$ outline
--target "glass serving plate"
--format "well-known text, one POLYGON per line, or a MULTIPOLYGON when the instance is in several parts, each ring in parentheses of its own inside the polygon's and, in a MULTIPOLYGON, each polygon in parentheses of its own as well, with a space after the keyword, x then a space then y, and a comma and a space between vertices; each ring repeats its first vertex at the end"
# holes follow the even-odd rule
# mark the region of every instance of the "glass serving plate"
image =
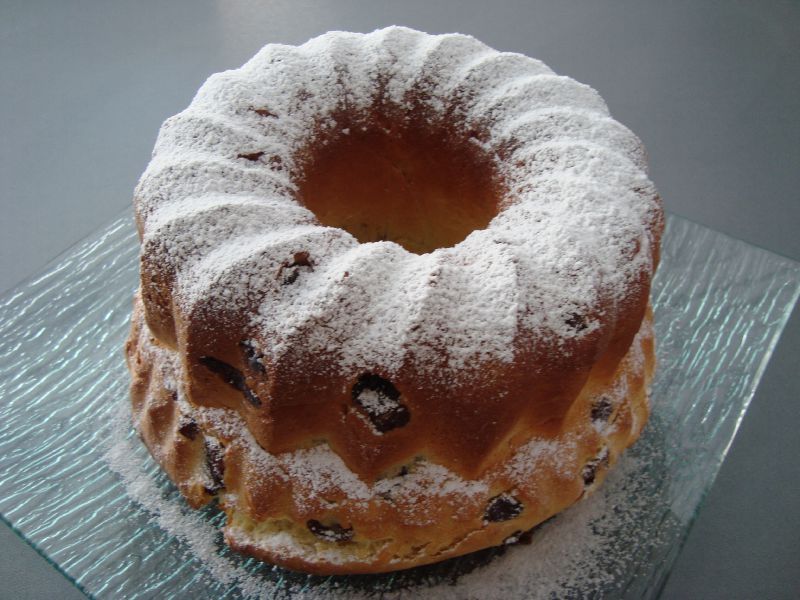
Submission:
POLYGON ((224 547, 218 529, 225 517, 215 507, 190 511, 132 432, 127 415, 128 378, 122 352, 137 275, 138 244, 130 215, 126 214, 55 260, 45 272, 0 298, 0 511, 1 517, 88 596, 100 598, 270 598, 379 597, 396 598, 560 598, 571 597, 648 598, 657 596, 681 547, 700 504, 712 484, 800 290, 800 265, 680 218, 669 216, 660 269, 653 286, 659 367, 652 389, 653 415, 640 441, 626 453, 599 491, 536 530, 530 544, 493 549, 435 565, 388 575, 348 577, 313 577, 293 573, 238 555, 224 547))

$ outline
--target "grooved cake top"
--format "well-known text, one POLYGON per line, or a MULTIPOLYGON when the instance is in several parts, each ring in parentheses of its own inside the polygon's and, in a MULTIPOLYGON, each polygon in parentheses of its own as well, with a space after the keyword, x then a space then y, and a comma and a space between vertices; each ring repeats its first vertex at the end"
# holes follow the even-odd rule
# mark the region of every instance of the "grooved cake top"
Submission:
POLYGON ((497 52, 465 34, 432 35, 392 26, 366 35, 331 31, 298 47, 269 44, 240 69, 216 74, 205 83, 187 109, 164 122, 151 161, 136 190, 136 210, 143 229, 143 268, 175 273, 174 301, 188 315, 199 301, 228 310, 252 311, 251 328, 274 343, 264 351, 274 360, 299 336, 310 350, 336 356, 337 369, 377 369, 390 375, 411 359, 419 370, 445 377, 451 372, 512 361, 520 333, 567 352, 569 339, 589 335, 616 319, 615 308, 652 273, 662 216, 657 193, 647 177, 643 150, 635 135, 611 118, 601 97, 589 87, 554 73, 541 62, 518 54, 497 52), (366 112, 379 100, 402 110, 413 110, 413 98, 438 115, 449 115, 461 131, 482 131, 472 139, 494 163, 507 188, 499 212, 486 229, 474 231, 457 245, 417 256, 392 242, 360 243, 346 231, 323 226, 295 199, 298 153, 312 143, 315 130, 349 134, 334 118, 343 109, 366 112), (282 285, 279 275, 299 252, 309 256, 314 268, 299 268, 292 285, 282 285))

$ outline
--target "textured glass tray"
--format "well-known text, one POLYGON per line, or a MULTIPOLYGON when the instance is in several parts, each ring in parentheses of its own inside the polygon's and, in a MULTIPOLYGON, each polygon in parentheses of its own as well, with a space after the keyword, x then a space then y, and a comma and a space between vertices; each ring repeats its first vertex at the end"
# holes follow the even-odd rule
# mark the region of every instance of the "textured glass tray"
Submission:
POLYGON ((225 548, 216 529, 224 517, 214 508, 190 512, 131 432, 126 416, 128 379, 122 352, 137 275, 137 239, 127 214, 58 258, 45 272, 0 299, 0 514, 12 527, 88 595, 100 598, 357 597, 376 592, 384 597, 488 598, 615 597, 657 597, 703 498, 713 482, 800 289, 800 265, 676 217, 669 217, 661 266, 654 287, 659 368, 652 390, 653 416, 641 440, 626 453, 601 490, 535 531, 532 544, 492 550, 395 575, 322 578, 294 574, 238 556, 225 548))

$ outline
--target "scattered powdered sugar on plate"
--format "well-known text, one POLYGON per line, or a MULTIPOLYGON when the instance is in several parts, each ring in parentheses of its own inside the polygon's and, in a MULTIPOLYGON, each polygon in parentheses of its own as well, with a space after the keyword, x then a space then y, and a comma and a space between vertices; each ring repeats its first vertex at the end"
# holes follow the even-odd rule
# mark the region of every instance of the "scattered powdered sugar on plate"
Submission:
POLYGON ((236 584, 247 597, 258 598, 256 592, 273 586, 254 577, 219 554, 218 528, 207 521, 203 514, 192 509, 181 500, 165 498, 158 481, 144 470, 146 460, 137 452, 138 438, 130 435, 131 412, 126 403, 113 416, 111 439, 115 440, 104 456, 108 466, 121 477, 129 497, 151 515, 152 520, 168 534, 180 541, 186 552, 201 563, 208 573, 209 578, 224 585, 236 584))
POLYGON ((217 525, 211 522, 210 511, 194 511, 188 507, 166 478, 156 478, 151 459, 131 432, 130 410, 125 403, 113 418, 111 439, 116 441, 104 456, 108 464, 122 479, 129 497, 150 515, 150 520, 178 542, 181 550, 205 572, 203 579, 209 593, 217 597, 252 598, 333 598, 352 600, 375 598, 487 599, 496 598, 554 598, 620 595, 654 548, 673 526, 668 508, 654 509, 664 461, 659 423, 651 421, 639 442, 625 453, 599 490, 535 530, 530 543, 490 549, 441 563, 385 575, 346 577, 319 577, 293 573, 237 555, 223 544, 217 525))

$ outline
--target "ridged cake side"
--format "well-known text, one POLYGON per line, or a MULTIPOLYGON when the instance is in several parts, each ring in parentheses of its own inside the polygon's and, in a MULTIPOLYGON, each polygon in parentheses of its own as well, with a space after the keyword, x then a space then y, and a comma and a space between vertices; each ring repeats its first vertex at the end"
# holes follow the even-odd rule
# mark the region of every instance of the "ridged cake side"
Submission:
POLYGON ((227 513, 226 538, 233 547, 289 568, 319 573, 383 572, 434 562, 489 546, 524 540, 527 531, 595 489, 625 448, 637 438, 648 417, 647 388, 652 377, 654 360, 651 314, 647 316, 631 347, 608 385, 590 380, 574 404, 561 432, 550 436, 533 436, 475 479, 466 478, 421 452, 400 468, 369 483, 350 469, 326 442, 280 454, 270 454, 262 449, 234 409, 195 407, 187 399, 178 354, 160 345, 147 329, 137 300, 128 358, 135 373, 133 403, 136 425, 154 456, 195 507, 217 495, 227 513))

